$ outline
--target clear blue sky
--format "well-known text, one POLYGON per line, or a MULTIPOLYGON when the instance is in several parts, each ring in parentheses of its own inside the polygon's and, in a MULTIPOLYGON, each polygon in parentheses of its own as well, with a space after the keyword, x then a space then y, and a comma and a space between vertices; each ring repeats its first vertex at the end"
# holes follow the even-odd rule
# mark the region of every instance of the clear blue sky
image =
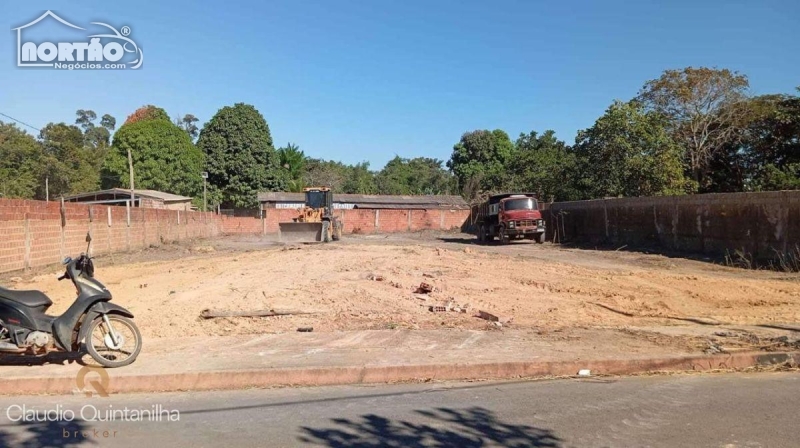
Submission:
POLYGON ((578 129, 589 127, 614 99, 630 99, 646 80, 657 77, 665 69, 692 65, 726 67, 748 74, 754 94, 793 92, 800 83, 800 1, 635 1, 585 2, 517 0, 452 0, 272 1, 250 2, 222 1, 3 1, 0 22, 7 31, 0 44, 0 111, 39 127, 51 121, 74 122, 74 110, 81 108, 114 115, 120 124, 137 107, 151 103, 165 108, 171 115, 194 113, 204 124, 220 107, 242 101, 256 106, 269 122, 276 147, 293 141, 310 156, 353 162, 368 160, 376 170, 395 155, 447 158, 463 131, 502 128, 514 138, 521 132, 550 129, 571 144, 578 129), (127 24, 146 57, 141 69, 126 71, 69 71, 20 69, 15 66, 17 36, 11 29, 33 20, 48 9, 78 26, 101 20, 119 27, 127 24))

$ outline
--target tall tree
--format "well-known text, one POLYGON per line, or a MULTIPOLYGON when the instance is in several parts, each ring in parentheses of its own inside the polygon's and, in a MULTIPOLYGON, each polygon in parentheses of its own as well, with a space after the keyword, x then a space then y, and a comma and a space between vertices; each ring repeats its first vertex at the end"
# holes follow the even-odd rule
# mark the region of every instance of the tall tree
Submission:
POLYGON ((192 114, 187 114, 182 117, 175 118, 175 124, 185 131, 191 138, 193 140, 197 138, 199 134, 199 129, 196 123, 200 120, 192 114))
POLYGON ((312 186, 323 186, 331 188, 335 193, 346 193, 344 187, 349 175, 349 170, 348 166, 340 162, 309 158, 305 161, 305 169, 303 173, 302 180, 305 185, 312 186))
MULTIPOLYGON (((100 183, 96 154, 94 148, 86 146, 84 134, 79 127, 62 123, 50 123, 41 130, 39 138, 43 147, 44 155, 42 159, 42 176, 48 179, 50 197, 80 193, 95 190, 99 187, 100 183)), ((45 181, 41 179, 37 197, 45 198, 45 181)))
POLYGON ((412 159, 407 159, 397 156, 389 161, 386 166, 375 176, 379 194, 450 194, 454 189, 453 176, 442 167, 444 161, 432 158, 421 157, 412 159))
POLYGON ((92 110, 86 110, 80 109, 75 112, 77 117, 75 123, 83 129, 84 133, 95 126, 93 122, 97 118, 96 113, 92 110))
POLYGON ((305 155, 298 146, 290 142, 285 146, 277 150, 280 166, 288 173, 288 182, 287 186, 290 191, 298 192, 302 191, 305 185, 303 182, 303 175, 306 159, 305 155))
POLYGON ((483 130, 477 130, 463 134, 459 142, 455 145, 450 159, 447 163, 447 167, 453 172, 458 180, 459 187, 466 196, 475 196, 476 191, 466 193, 466 187, 472 184, 476 186, 476 190, 485 191, 496 191, 508 188, 506 164, 514 152, 514 146, 506 132, 498 129, 493 131, 483 130))
POLYGON ((97 150, 96 158, 99 160, 98 169, 102 162, 106 150, 110 144, 111 132, 114 130, 116 121, 114 117, 108 114, 103 115, 100 122, 100 126, 96 126, 94 122, 97 117, 96 113, 92 110, 85 110, 81 109, 76 111, 76 117, 75 124, 79 126, 83 130, 85 145, 97 150))
POLYGON ((577 169, 575 153, 562 141, 557 139, 554 131, 548 130, 540 135, 534 131, 527 134, 521 134, 517 141, 514 156, 508 164, 510 174, 515 189, 537 193, 540 199, 546 201, 555 200, 562 201, 578 199, 580 195, 577 189, 577 169))
POLYGON ((670 135, 664 117, 657 112, 647 111, 636 101, 625 103, 618 101, 611 105, 592 127, 578 133, 575 149, 578 157, 579 168, 582 178, 577 182, 587 199, 609 196, 642 196, 683 194, 694 189, 693 184, 685 179, 681 156, 681 148, 670 135))
POLYGON ((204 164, 204 155, 192 142, 187 133, 172 123, 168 116, 153 115, 152 119, 145 118, 125 123, 115 134, 111 150, 106 159, 103 171, 103 179, 105 188, 118 187, 130 188, 128 155, 129 151, 133 162, 135 189, 152 189, 191 197, 199 194, 202 190, 202 181, 201 174, 204 164))
POLYGON ((750 189, 761 190, 777 190, 800 189, 800 97, 789 95, 766 95, 754 98, 751 102, 753 120, 749 124, 738 152, 744 155, 748 168, 750 189))
POLYGON ((36 195, 38 187, 44 155, 40 144, 33 136, 18 128, 13 124, 7 124, 0 121, 0 198, 19 198, 30 199, 36 195))
POLYGON ((238 103, 233 106, 227 106, 220 109, 201 131, 197 145, 205 154, 210 183, 221 192, 224 207, 233 208, 249 208, 257 206, 257 193, 263 191, 279 191, 285 189, 287 176, 280 166, 279 156, 274 148, 269 128, 263 116, 251 105, 238 103))
POLYGON ((342 186, 342 192, 354 194, 374 194, 378 192, 376 184, 375 174, 370 169, 369 162, 364 161, 347 167, 345 180, 342 186))
POLYGON ((116 118, 108 114, 104 114, 101 119, 101 126, 105 128, 110 132, 114 131, 116 127, 116 118))
POLYGON ((126 121, 122 124, 131 124, 141 120, 170 120, 169 116, 164 109, 153 105, 146 105, 139 108, 126 118, 126 121))
POLYGON ((681 70, 667 70, 658 78, 645 83, 637 98, 649 110, 657 112, 667 117, 670 132, 674 138, 683 148, 690 171, 694 179, 703 190, 708 186, 704 178, 709 164, 716 154, 740 135, 740 131, 746 122, 745 106, 749 84, 746 76, 726 69, 698 68, 688 67, 681 70))

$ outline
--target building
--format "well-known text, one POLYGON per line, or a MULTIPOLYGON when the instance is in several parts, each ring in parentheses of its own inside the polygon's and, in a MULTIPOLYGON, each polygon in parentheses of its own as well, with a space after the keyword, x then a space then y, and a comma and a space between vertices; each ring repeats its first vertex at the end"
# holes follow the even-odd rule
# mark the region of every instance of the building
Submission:
MULTIPOLYGON (((451 195, 373 195, 351 194, 333 194, 333 209, 365 209, 432 210, 436 209, 457 210, 469 209, 469 206, 461 196, 451 195)), ((257 195, 262 209, 275 208, 300 208, 304 206, 305 193, 277 192, 264 192, 257 195)))
MULTIPOLYGON (((192 209, 192 198, 154 190, 134 190, 134 195, 133 206, 138 207, 188 211, 192 209)), ((130 190, 119 188, 103 190, 78 194, 64 197, 64 201, 91 204, 124 205, 131 200, 131 194, 130 190)))

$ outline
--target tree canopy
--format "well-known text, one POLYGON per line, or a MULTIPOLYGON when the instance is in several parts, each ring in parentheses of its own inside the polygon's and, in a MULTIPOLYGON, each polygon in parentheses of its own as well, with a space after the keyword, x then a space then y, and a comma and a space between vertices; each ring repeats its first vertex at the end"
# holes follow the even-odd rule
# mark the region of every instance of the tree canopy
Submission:
POLYGON ((708 166, 722 148, 736 139, 739 130, 747 121, 746 94, 749 84, 747 76, 725 69, 720 69, 687 67, 681 70, 667 70, 658 78, 645 83, 637 98, 648 110, 654 111, 666 117, 666 123, 672 136, 683 147, 685 159, 694 179, 702 189, 709 187, 704 180, 708 166))
POLYGON ((30 198, 35 196, 40 185, 44 155, 40 144, 34 137, 19 128, 14 124, 7 124, 0 121, 0 198, 13 198, 17 197, 30 198))
POLYGON ((589 129, 579 132, 575 148, 579 160, 582 176, 579 182, 586 198, 629 196, 643 196, 683 194, 695 187, 684 178, 684 170, 681 159, 681 148, 668 133, 664 117, 657 112, 645 111, 640 103, 634 101, 626 103, 616 102, 609 107, 604 115, 589 129))
POLYGON ((375 180, 378 190, 382 194, 409 195, 420 195, 451 194, 455 189, 453 176, 442 166, 444 161, 438 159, 421 157, 411 159, 407 159, 397 156, 389 161, 383 169, 377 173, 375 180))
POLYGON ((257 205, 257 193, 263 191, 279 191, 285 189, 288 177, 280 165, 279 156, 274 147, 269 128, 265 119, 253 106, 238 102, 233 106, 227 106, 220 109, 201 131, 197 145, 206 156, 206 165, 209 175, 208 182, 220 192, 223 208, 249 208, 257 205))
POLYGON ((497 129, 493 131, 477 130, 463 134, 459 142, 455 144, 450 160, 446 164, 455 175, 459 186, 468 196, 473 195, 467 190, 501 190, 508 187, 506 165, 510 160, 514 150, 514 145, 505 131, 497 129))
POLYGON ((191 141, 189 135, 166 118, 156 116, 152 119, 140 119, 124 124, 115 134, 111 150, 105 161, 103 173, 103 183, 106 188, 115 187, 130 187, 127 155, 129 150, 132 158, 135 178, 135 188, 140 189, 152 189, 192 197, 203 191, 201 174, 204 164, 204 155, 191 141))

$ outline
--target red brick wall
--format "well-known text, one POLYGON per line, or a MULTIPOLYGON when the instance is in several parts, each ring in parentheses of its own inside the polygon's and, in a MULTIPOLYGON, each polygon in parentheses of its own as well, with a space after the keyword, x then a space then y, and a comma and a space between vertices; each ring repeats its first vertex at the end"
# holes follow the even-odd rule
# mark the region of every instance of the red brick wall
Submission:
POLYGON ((92 254, 101 254, 126 251, 177 240, 202 237, 212 237, 221 233, 221 224, 218 216, 208 213, 132 208, 130 212, 130 226, 127 207, 65 203, 62 211, 60 202, 49 202, 0 199, 0 259, 0 272, 4 272, 48 265, 57 263, 66 256, 74 256, 86 250, 85 234, 90 231, 93 237, 92 254))
MULTIPOLYGON (((0 273, 59 263, 66 256, 75 256, 86 250, 85 236, 89 230, 93 237, 92 254, 102 254, 134 250, 176 241, 198 238, 208 238, 223 234, 254 234, 277 233, 279 222, 288 222, 298 215, 296 209, 264 209, 264 218, 218 216, 212 213, 99 205, 66 203, 62 206, 60 202, 49 202, 7 199, 0 199, 0 273)), ((448 230, 460 227, 470 214, 468 210, 407 210, 387 209, 376 210, 354 209, 335 211, 342 220, 344 233, 385 233, 437 229, 448 230)))

